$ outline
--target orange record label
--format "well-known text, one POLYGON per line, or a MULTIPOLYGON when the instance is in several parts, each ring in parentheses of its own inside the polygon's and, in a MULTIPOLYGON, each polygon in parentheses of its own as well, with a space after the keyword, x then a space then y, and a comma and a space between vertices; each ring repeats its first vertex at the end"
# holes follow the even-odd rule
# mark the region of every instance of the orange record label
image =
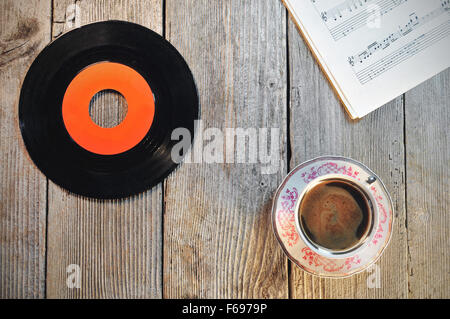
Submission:
POLYGON ((103 155, 112 155, 124 152, 134 147, 146 136, 153 122, 155 110, 153 94, 146 80, 135 70, 122 64, 109 62, 101 62, 87 67, 77 74, 68 86, 63 99, 62 108, 62 113, 64 124, 69 134, 78 145, 91 152, 103 155), (128 107, 128 111, 123 121, 117 126, 110 128, 103 128, 94 123, 89 114, 89 103, 96 93, 107 89, 116 90, 125 97, 128 107))

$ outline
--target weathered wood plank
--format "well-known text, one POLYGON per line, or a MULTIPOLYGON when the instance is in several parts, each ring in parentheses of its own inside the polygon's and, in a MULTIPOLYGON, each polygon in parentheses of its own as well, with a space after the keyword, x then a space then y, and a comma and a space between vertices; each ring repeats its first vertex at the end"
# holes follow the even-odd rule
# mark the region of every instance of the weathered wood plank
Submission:
POLYGON ((450 219, 449 178, 450 150, 449 146, 450 96, 449 92, 450 82, 450 70, 447 70, 415 88, 406 94, 405 103, 406 132, 407 196, 408 259, 409 289, 409 298, 450 298, 450 292, 450 219))
MULTIPOLYGON (((157 186, 151 190, 139 195, 122 200, 104 201, 83 198, 69 193, 50 182, 49 191, 47 296, 53 298, 79 297, 84 298, 159 298, 162 294, 162 185, 157 186), (81 267, 81 289, 71 289, 66 286, 67 268, 71 263, 81 267)), ((75 26, 102 20, 119 19, 138 23, 162 33, 162 0, 140 1, 54 1, 54 10, 53 33, 55 37, 66 31, 71 24, 75 26), (80 9, 73 7, 76 2, 80 9)), ((110 123, 115 118, 102 114, 106 111, 100 107, 94 115, 104 125, 110 123)), ((102 96, 92 103, 96 104, 119 103, 118 97, 102 96)))
POLYGON ((35 56, 48 42, 50 38, 50 1, 17 1, 9 0, 0 2, 0 168, 0 298, 42 298, 45 294, 45 257, 46 205, 46 179, 38 170, 27 155, 18 126, 17 109, 21 84, 24 77, 35 56))
POLYGON ((271 175, 261 174, 261 164, 184 164, 166 181, 165 194, 164 242, 164 297, 261 298, 288 296, 287 275, 287 263, 272 232, 270 214, 272 197, 286 170, 286 56, 285 11, 280 1, 192 1, 167 1, 166 23, 167 37, 181 52, 192 69, 198 88, 201 104, 201 116, 204 128, 217 127, 224 133, 225 128, 249 128, 272 127, 280 129, 278 154, 281 160, 276 173, 271 175))
POLYGON ((369 289, 367 283, 368 273, 364 272, 346 279, 324 279, 311 276, 292 264, 291 278, 290 278, 292 298, 370 298, 374 297, 393 298, 403 298, 407 296, 405 207, 403 123, 403 102, 401 97, 391 102, 357 122, 353 122, 349 119, 330 86, 302 39, 293 22, 289 20, 288 26, 289 30, 288 36, 290 75, 290 138, 292 149, 291 168, 306 160, 323 155, 342 155, 361 161, 377 173, 386 185, 394 201, 395 215, 393 234, 390 244, 377 264, 380 268, 381 282, 380 288, 369 289))

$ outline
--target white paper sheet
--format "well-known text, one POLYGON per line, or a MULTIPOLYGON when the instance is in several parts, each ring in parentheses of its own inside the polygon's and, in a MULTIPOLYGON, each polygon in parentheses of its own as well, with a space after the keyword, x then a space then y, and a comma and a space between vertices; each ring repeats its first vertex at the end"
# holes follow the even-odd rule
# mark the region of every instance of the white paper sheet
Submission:
POLYGON ((353 118, 362 117, 450 66, 450 0, 283 0, 329 79, 353 118))

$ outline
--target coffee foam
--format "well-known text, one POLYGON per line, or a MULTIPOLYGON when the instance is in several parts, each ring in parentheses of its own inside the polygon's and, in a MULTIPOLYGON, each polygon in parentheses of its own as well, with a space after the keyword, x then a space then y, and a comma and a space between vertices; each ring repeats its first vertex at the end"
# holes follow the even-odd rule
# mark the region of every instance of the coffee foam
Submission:
POLYGON ((363 211, 351 193, 342 187, 331 185, 328 183, 323 183, 316 186, 307 192, 301 204, 300 209, 301 218, 306 231, 313 241, 326 248, 340 250, 348 248, 354 245, 359 241, 360 237, 357 236, 358 228, 363 220, 363 211))

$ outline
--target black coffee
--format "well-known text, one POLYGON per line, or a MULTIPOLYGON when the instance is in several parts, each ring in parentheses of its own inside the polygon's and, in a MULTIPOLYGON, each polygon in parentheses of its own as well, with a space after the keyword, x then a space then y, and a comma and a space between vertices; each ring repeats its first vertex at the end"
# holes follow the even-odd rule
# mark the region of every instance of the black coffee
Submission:
POLYGON ((327 180, 318 184, 308 191, 303 198, 299 208, 300 218, 303 229, 310 240, 323 247, 333 250, 346 250, 356 245, 361 239, 367 235, 368 230, 371 219, 369 206, 366 198, 360 189, 356 186, 341 180, 327 180))

